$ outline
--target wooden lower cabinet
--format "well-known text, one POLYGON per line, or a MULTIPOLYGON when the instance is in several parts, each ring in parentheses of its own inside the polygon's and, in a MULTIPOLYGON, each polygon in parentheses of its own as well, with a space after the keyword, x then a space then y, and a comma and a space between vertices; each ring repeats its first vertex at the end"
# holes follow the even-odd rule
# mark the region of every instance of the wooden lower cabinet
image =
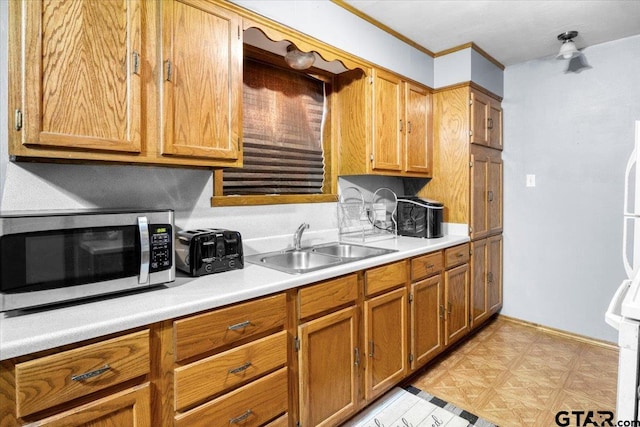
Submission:
POLYGON ((472 247, 471 266, 471 289, 470 293, 471 327, 473 329, 479 326, 502 307, 502 245, 503 239, 501 234, 471 242, 472 247))
POLYGON ((300 345, 298 354, 300 403, 300 418, 302 426, 334 426, 355 412, 358 404, 357 391, 358 367, 359 363, 357 307, 352 306, 304 323, 297 328, 300 345))
POLYGON ((447 347, 464 336, 469 332, 469 300, 468 295, 469 291, 470 273, 469 264, 466 263, 445 271, 444 275, 445 281, 445 323, 444 343, 447 347))
POLYGON ((150 411, 150 387, 148 382, 138 386, 103 398, 90 403, 39 421, 34 425, 50 427, 112 427, 116 426, 143 427, 152 427, 150 411))
POLYGON ((376 398, 403 379, 407 372, 408 359, 406 338, 407 334, 407 288, 403 287, 364 301, 364 349, 366 353, 365 382, 365 400, 368 402, 376 398))
POLYGON ((442 273, 411 284, 410 299, 410 352, 411 370, 414 371, 423 366, 441 352, 444 346, 442 334, 444 315, 444 308, 442 304, 444 283, 442 273))

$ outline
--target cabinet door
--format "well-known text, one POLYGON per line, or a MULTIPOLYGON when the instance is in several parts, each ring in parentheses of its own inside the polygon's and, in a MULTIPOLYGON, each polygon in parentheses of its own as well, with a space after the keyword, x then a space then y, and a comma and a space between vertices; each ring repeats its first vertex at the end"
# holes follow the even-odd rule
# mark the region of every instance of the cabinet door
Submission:
POLYGON ((489 146, 490 136, 488 127, 489 123, 491 98, 483 93, 477 91, 471 90, 470 95, 470 102, 471 106, 470 111, 471 126, 470 139, 470 143, 489 146))
POLYGON ((365 347, 367 355, 367 362, 365 376, 365 400, 371 401, 386 391, 402 379, 407 371, 407 345, 406 341, 407 333, 407 315, 406 311, 407 303, 407 292, 404 287, 365 301, 364 306, 364 313, 365 347))
POLYGON ((149 383, 144 384, 109 396, 37 422, 37 426, 56 427, 78 427, 82 426, 95 427, 129 426, 134 427, 151 427, 150 404, 150 390, 149 383))
POLYGON ((140 68, 144 61, 141 45, 141 23, 140 2, 136 0, 115 2, 84 0, 62 2, 50 0, 24 0, 22 4, 23 18, 22 54, 24 58, 24 78, 21 89, 23 102, 23 130, 21 144, 26 145, 53 148, 78 149, 84 151, 141 152, 141 87, 140 68))
POLYGON ((466 335, 469 330, 469 307, 468 303, 469 275, 469 264, 464 264, 450 270, 445 271, 445 346, 449 345, 466 335))
POLYGON ((316 426, 335 425, 354 413, 357 407, 357 367, 359 363, 359 350, 357 346, 357 307, 353 306, 300 325, 298 329, 300 348, 298 355, 299 364, 300 416, 302 425, 316 426))
POLYGON ((411 307, 410 312, 411 322, 410 326, 411 354, 411 369, 415 370, 422 366, 443 349, 442 332, 443 309, 442 305, 443 291, 443 276, 439 274, 411 285, 411 307))
POLYGON ((503 243, 503 239, 502 235, 497 235, 489 238, 488 241, 488 267, 487 280, 488 284, 487 289, 488 309, 490 313, 495 313, 502 307, 503 297, 502 290, 503 286, 502 279, 502 275, 503 243))
POLYGON ((403 120, 403 100, 402 81, 398 76, 376 69, 373 73, 373 119, 372 170, 378 170, 401 171, 402 167, 401 162, 402 134, 405 124, 403 120))
POLYGON ((240 150, 241 127, 242 61, 242 42, 238 16, 212 3, 193 0, 163 2, 163 96, 163 155, 171 155, 217 159, 238 159, 240 150))
POLYGON ((472 239, 479 239, 485 237, 488 233, 488 218, 489 212, 487 211, 488 189, 489 159, 486 155, 472 151, 471 158, 471 214, 471 230, 470 234, 472 239))
POLYGON ((405 83, 405 113, 406 123, 404 135, 404 163, 406 172, 415 172, 427 175, 431 173, 432 161, 432 152, 431 95, 427 88, 409 83, 405 83))
POLYGON ((501 150, 503 149, 502 131, 502 110, 500 102, 492 99, 490 104, 489 111, 488 129, 489 131, 489 145, 493 148, 501 150))
POLYGON ((475 327, 481 324, 488 315, 487 302, 487 270, 488 250, 487 239, 472 241, 471 270, 471 289, 470 293, 471 299, 470 303, 471 317, 471 328, 475 327))
POLYGON ((491 157, 487 165, 488 170, 487 177, 487 212, 488 230, 490 234, 500 233, 503 228, 503 160, 499 157, 491 157))

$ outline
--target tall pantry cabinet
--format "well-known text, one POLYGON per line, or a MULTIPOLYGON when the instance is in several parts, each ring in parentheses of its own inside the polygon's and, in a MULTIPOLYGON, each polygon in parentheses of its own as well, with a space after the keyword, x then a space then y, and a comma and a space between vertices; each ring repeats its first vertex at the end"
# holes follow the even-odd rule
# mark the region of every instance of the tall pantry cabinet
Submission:
POLYGON ((502 118, 501 99, 473 83, 466 83, 445 88, 435 92, 433 100, 434 112, 434 171, 432 180, 420 191, 419 195, 443 202, 445 206, 444 222, 469 224, 471 270, 470 307, 470 328, 476 328, 502 307, 502 255, 503 205, 502 118))

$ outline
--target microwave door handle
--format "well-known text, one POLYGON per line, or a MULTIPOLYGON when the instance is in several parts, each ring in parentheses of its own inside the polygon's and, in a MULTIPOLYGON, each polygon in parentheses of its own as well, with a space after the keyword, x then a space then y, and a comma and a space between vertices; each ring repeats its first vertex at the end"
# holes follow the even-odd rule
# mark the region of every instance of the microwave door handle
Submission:
POLYGON ((147 217, 143 216, 138 218, 138 225, 140 241, 140 261, 139 284, 144 284, 148 282, 149 276, 150 252, 149 233, 148 222, 147 217))

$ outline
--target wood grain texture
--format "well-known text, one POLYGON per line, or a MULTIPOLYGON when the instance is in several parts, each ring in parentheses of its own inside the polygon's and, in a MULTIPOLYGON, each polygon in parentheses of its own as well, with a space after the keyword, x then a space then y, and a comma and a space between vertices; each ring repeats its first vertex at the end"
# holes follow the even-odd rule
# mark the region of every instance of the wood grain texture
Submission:
POLYGON ((298 292, 298 302, 300 319, 304 319, 350 303, 354 303, 357 298, 357 274, 352 274, 343 277, 302 288, 298 292))
POLYGON ((411 259, 411 280, 414 281, 420 280, 431 275, 440 273, 444 268, 444 260, 442 251, 437 251, 437 252, 421 256, 415 257, 411 259))
POLYGON ((448 269, 460 264, 467 263, 470 257, 470 247, 468 243, 448 248, 444 250, 445 267, 448 269))
POLYGON ((370 68, 365 67, 361 69, 357 69, 343 73, 337 77, 338 89, 338 110, 337 114, 338 130, 338 173, 342 175, 353 175, 369 173, 370 169, 371 140, 372 136, 371 127, 371 85, 368 79, 372 72, 370 68))
POLYGON ((403 260, 401 261, 370 269, 365 272, 365 291, 367 296, 370 296, 380 292, 404 285, 409 281, 409 267, 408 260, 403 260))
POLYGON ((190 411, 176 415, 174 426, 179 427, 208 427, 216 425, 241 425, 245 427, 258 427, 288 411, 287 382, 287 369, 283 368, 275 372, 259 379, 190 411), (245 416, 244 421, 233 423, 231 420, 240 418, 245 416))
POLYGON ((470 277, 469 268, 469 264, 464 264, 444 272, 445 282, 445 346, 448 346, 465 336, 469 331, 469 297, 468 299, 470 277))
POLYGON ((469 159, 469 86, 459 86, 448 90, 439 91, 434 94, 434 154, 433 177, 429 183, 418 192, 418 196, 425 197, 437 200, 444 204, 444 221, 448 222, 470 224, 469 189, 470 182, 469 159))
POLYGON ((174 323, 175 349, 176 361, 180 361, 218 348, 284 328, 286 316, 286 295, 282 293, 271 296, 223 308, 177 320, 174 323), (236 328, 233 325, 245 325, 236 328))
POLYGON ((488 280, 487 303, 489 312, 492 313, 499 311, 503 304, 503 283, 502 279, 503 275, 503 236, 501 235, 490 236, 488 239, 488 254, 487 271, 491 274, 488 280))
POLYGON ((286 332, 282 331, 266 337, 175 369, 175 410, 182 411, 188 407, 215 395, 256 378, 285 365, 287 361, 287 347, 286 332))
POLYGON ((15 369, 16 374, 17 416, 22 417, 54 406, 148 373, 150 368, 149 353, 149 331, 145 330, 102 342, 16 364, 15 369), (74 381, 71 377, 99 369, 106 366, 110 368, 101 375, 85 379, 74 381))
POLYGON ((37 422, 36 425, 44 427, 69 427, 73 426, 96 427, 120 427, 124 426, 139 427, 152 427, 150 412, 150 387, 148 382, 133 388, 122 391, 71 410, 50 417, 37 422))
POLYGON ((441 273, 424 280, 411 284, 411 293, 412 297, 410 313, 410 341, 412 358, 411 369, 415 370, 423 366, 443 350, 443 318, 441 314, 441 307, 443 303, 444 289, 444 281, 441 273))
POLYGON ((171 63, 171 76, 165 68, 164 86, 164 131, 163 154, 183 156, 228 159, 237 159, 240 151, 241 127, 242 63, 242 42, 240 34, 240 19, 238 15, 212 3, 194 0, 184 2, 172 1, 163 3, 164 43, 164 61, 166 67, 171 63))
POLYGON ((405 82, 405 114, 406 126, 404 132, 404 170, 407 172, 413 172, 422 174, 425 176, 431 176, 433 164, 433 117, 431 93, 427 88, 423 86, 405 82))
POLYGON ((173 422, 174 412, 174 362, 173 323, 171 320, 155 323, 150 326, 150 340, 151 370, 150 377, 152 397, 151 405, 152 417, 152 425, 169 425, 173 422))
POLYGON ((372 150, 373 158, 372 169, 377 170, 402 171, 403 145, 403 133, 406 122, 404 116, 404 95, 402 81, 398 75, 375 68, 373 73, 372 132, 372 150))
POLYGON ((483 323, 489 315, 487 303, 487 290, 488 248, 487 239, 476 240, 471 242, 471 248, 472 255, 470 261, 471 276, 470 289, 470 298, 471 328, 475 328, 483 323))
POLYGON ((368 403, 396 384, 405 376, 408 367, 407 346, 407 288, 403 287, 364 301, 364 329, 365 333, 363 349, 366 353, 365 384, 365 398, 368 403))
POLYGON ((25 144, 29 144, 89 150, 132 152, 141 152, 141 82, 139 72, 134 71, 133 58, 134 51, 141 55, 141 18, 139 1, 123 2, 110 1, 100 2, 85 1, 59 2, 44 0, 24 2, 27 20, 24 25, 42 30, 25 32, 26 58, 24 91, 28 91, 24 108, 25 144))
POLYGON ((300 370, 299 384, 300 394, 300 420, 302 425, 325 426, 336 425, 354 413, 357 407, 357 380, 356 347, 358 347, 358 307, 352 306, 305 323, 297 327, 301 345, 298 355, 298 362, 300 370))

